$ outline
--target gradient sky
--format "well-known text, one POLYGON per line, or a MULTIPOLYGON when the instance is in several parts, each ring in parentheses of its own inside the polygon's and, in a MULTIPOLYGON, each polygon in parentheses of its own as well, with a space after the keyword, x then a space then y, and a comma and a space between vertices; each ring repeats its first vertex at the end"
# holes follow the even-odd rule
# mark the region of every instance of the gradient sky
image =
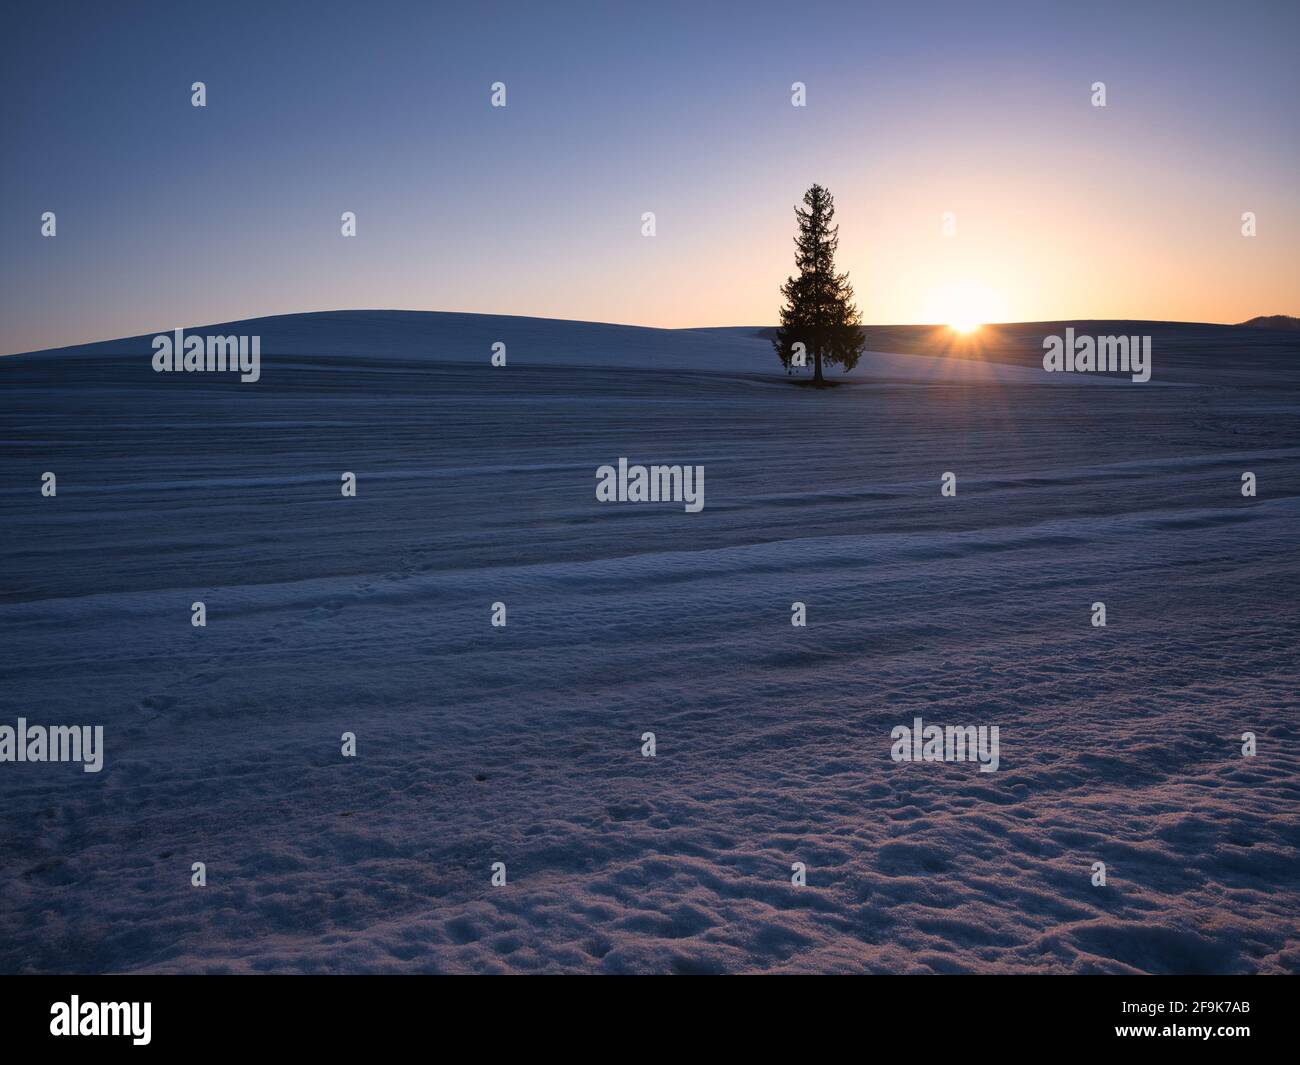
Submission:
POLYGON ((1223 322, 1300 310, 1300 3, 996 3, 514 3, 73 3, 6 4, 0 36, 0 103, 5 151, 0 169, 0 352, 18 351, 268 314, 343 308, 402 308, 488 312, 672 326, 774 323, 780 282, 792 268, 793 205, 814 180, 832 189, 841 226, 840 265, 850 270, 867 323, 942 321, 954 286, 974 288, 989 320, 1122 317, 1223 322), (489 85, 507 83, 508 108, 489 107, 489 85), (208 108, 190 107, 190 84, 207 82, 208 108), (359 236, 341 238, 339 215, 357 212, 359 236), (40 237, 40 215, 57 212, 58 237, 40 237), (808 107, 790 106, 790 84, 807 83, 808 107), (1106 82, 1108 107, 1090 106, 1090 84, 1106 82), (1255 211, 1260 235, 1241 237, 1240 215, 1255 211), (657 213, 658 236, 641 237, 641 212, 657 213), (957 237, 940 235, 942 212, 957 213, 957 237))

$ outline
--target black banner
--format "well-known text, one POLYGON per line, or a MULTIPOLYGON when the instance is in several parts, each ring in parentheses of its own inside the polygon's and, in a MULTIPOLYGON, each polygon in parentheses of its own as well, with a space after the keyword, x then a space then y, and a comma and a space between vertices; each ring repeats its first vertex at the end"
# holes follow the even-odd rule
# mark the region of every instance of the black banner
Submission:
POLYGON ((521 1036, 538 1049, 550 1038, 576 1039, 582 1011, 606 1033, 624 1021, 637 1040, 654 1042, 653 1029, 676 1046, 685 1030, 768 1038, 794 1052, 813 1052, 830 1036, 870 1042, 902 1038, 920 1048, 1014 1049, 1143 1047, 1143 1052, 1200 1047, 1219 1055, 1276 1047, 1291 1029, 1293 986, 1280 979, 1163 977, 869 977, 827 989, 812 978, 751 981, 714 995, 664 981, 556 983, 452 981, 434 976, 217 976, 5 977, 0 1017, 6 1054, 69 1049, 95 1054, 111 1046, 134 1052, 277 1050, 347 1052, 395 1045, 394 1040, 467 1039, 489 1053, 521 1036), (749 1001, 740 1014, 726 1005, 735 995, 749 1001), (851 1009, 830 1006, 856 1000, 851 1009))

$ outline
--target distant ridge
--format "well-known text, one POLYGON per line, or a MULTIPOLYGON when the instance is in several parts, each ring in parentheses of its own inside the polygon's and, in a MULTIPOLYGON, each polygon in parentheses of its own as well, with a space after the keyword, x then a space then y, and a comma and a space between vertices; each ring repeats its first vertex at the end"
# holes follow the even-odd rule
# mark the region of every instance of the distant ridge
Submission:
POLYGON ((1238 324, 1247 327, 1287 330, 1300 330, 1300 318, 1287 315, 1273 315, 1269 316, 1258 316, 1238 324))
MULTIPOLYGON (((271 382, 306 380, 301 374, 419 372, 436 364, 458 369, 487 366, 493 343, 505 344, 511 369, 576 368, 698 375, 713 374, 786 381, 764 329, 758 325, 672 329, 503 315, 374 309, 297 313, 185 327, 187 335, 259 336, 263 371, 271 382)), ((1043 373, 1044 339, 1068 329, 1098 336, 1152 336, 1156 383, 1161 384, 1281 383, 1300 389, 1300 329, 1130 320, 1077 320, 1069 321, 988 324, 966 337, 942 325, 865 326, 867 353, 849 379, 860 383, 892 381, 912 384, 1097 385, 1115 380, 1043 373)), ((0 358, 0 387, 7 383, 2 374, 96 372, 121 374, 124 381, 147 380, 158 388, 197 387, 201 382, 160 376, 152 368, 152 333, 0 358)))

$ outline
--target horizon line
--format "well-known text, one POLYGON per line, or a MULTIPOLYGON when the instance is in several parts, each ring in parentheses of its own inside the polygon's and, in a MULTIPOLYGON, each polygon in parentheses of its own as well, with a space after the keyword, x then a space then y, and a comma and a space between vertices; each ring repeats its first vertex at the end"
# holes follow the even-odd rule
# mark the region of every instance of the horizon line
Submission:
MULTIPOLYGON (((186 326, 173 325, 161 330, 141 332, 0 354, 0 358, 39 354, 171 333, 178 329, 185 331, 205 329, 220 325, 276 319, 336 314, 421 314, 514 319, 604 326, 672 332, 736 329, 776 329, 780 323, 736 323, 669 327, 626 322, 493 312, 391 307, 348 307, 286 312, 224 319, 186 326)), ((1095 322, 1141 322, 1159 325, 1209 326, 1225 328, 1246 327, 1246 322, 1221 322, 1160 319, 1099 317, 1062 318, 1014 320, 980 323, 979 328, 1095 322)), ((862 322, 858 328, 865 329, 927 328, 948 330, 949 324, 941 322, 862 322)), ((1279 313, 1256 315, 1246 321, 1270 317, 1296 318, 1300 317, 1279 313)))

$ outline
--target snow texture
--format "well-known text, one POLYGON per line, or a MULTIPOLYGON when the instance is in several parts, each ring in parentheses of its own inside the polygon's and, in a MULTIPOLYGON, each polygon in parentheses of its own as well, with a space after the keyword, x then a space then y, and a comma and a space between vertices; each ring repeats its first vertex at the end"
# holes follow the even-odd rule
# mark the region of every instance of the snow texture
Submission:
POLYGON ((849 386, 819 391, 790 385, 757 329, 672 331, 474 315, 350 311, 199 328, 262 335, 262 381, 151 372, 147 337, 0 359, 4 406, 0 723, 103 724, 106 766, 96 775, 69 764, 0 764, 0 970, 11 972, 660 971, 1293 973, 1300 969, 1296 653, 1300 596, 1300 353, 1253 355, 1249 335, 1224 347, 1232 384, 1212 385, 1215 354, 1175 388, 1156 347, 1153 384, 1046 374, 1023 359, 958 360, 871 352, 849 386), (706 507, 597 503, 594 469, 619 459, 705 466, 706 507), (1000 727, 1002 767, 891 761, 890 729, 913 720, 1000 727), (791 602, 807 603, 808 628, 791 627, 791 602), (357 473, 357 498, 340 496, 341 472, 357 473), (507 368, 487 363, 496 340, 508 344, 507 368), (58 473, 57 498, 39 495, 45 470, 58 473), (357 758, 340 756, 342 732, 356 732, 357 758), (957 473, 957 497, 939 496, 944 471, 957 473), (1258 498, 1240 495, 1245 470, 1258 475, 1258 498), (493 602, 507 603, 508 626, 489 625, 493 602), (208 627, 190 626, 190 603, 202 600, 208 627), (1108 627, 1090 625, 1093 602, 1106 602, 1108 627), (207 863, 207 887, 190 886, 194 861, 207 863), (807 887, 791 885, 791 863, 807 864, 807 887), (657 734, 657 757, 641 756, 643 732, 657 734), (1257 756, 1242 757, 1244 731, 1258 735, 1257 756), (507 886, 488 883, 496 861, 507 864, 507 886), (1093 862, 1106 862, 1108 885, 1092 886, 1093 862))

